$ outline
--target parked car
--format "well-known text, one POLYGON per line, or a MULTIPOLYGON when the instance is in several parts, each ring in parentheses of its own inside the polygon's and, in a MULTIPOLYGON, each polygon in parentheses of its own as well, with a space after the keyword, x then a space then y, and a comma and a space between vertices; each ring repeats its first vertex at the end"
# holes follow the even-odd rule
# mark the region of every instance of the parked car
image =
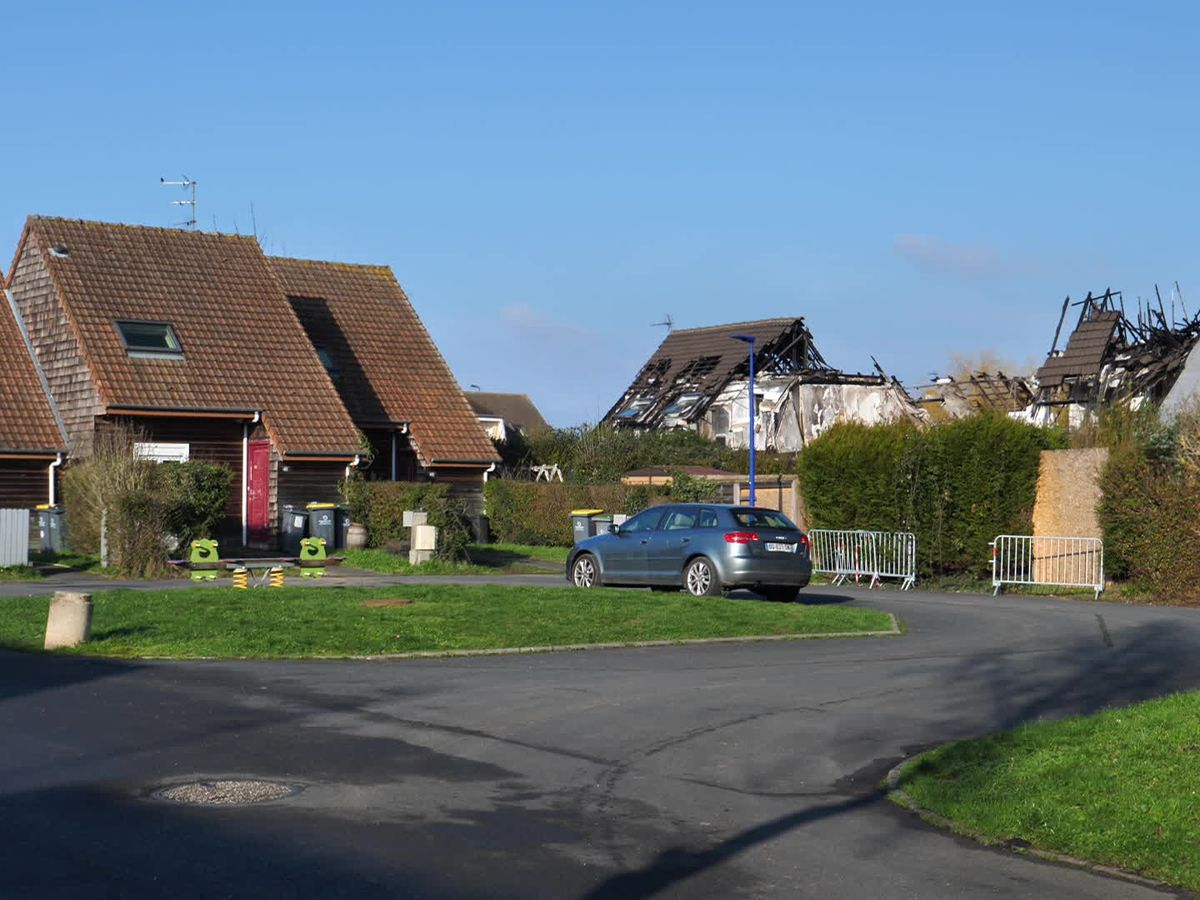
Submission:
POLYGON ((684 590, 695 596, 710 596, 738 588, 749 588, 774 600, 791 600, 810 580, 812 568, 809 538, 783 514, 772 509, 720 504, 673 504, 651 507, 605 533, 576 542, 567 560, 567 579, 577 587, 590 588, 605 585, 638 585, 660 590, 684 590))

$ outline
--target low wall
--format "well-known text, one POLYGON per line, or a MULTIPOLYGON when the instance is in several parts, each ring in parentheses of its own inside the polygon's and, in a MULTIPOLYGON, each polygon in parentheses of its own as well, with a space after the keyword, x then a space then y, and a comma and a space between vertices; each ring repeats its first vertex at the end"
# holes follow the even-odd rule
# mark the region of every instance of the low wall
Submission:
MULTIPOLYGON (((1046 450, 1041 453, 1035 505, 1033 515, 1033 533, 1035 537, 1065 536, 1103 538, 1097 510, 1101 498, 1100 477, 1109 455, 1106 448, 1076 450, 1046 450)), ((1074 571, 1075 561, 1040 556, 1034 559, 1034 577, 1049 579, 1051 571, 1074 571)))

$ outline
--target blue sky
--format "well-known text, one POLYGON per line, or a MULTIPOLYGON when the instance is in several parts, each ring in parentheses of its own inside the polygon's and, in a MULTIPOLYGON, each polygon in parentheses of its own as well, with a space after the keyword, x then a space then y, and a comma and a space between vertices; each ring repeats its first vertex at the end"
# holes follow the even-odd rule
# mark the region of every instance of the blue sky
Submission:
POLYGON ((197 178, 201 227, 250 232, 252 211, 268 253, 390 264, 463 385, 530 393, 554 424, 573 424, 602 415, 662 338, 665 312, 681 327, 786 315, 804 315, 831 364, 869 371, 871 355, 909 383, 946 368, 949 355, 991 353, 1019 363, 1045 356, 1063 297, 1112 286, 1131 300, 1178 280, 1193 308, 1200 308, 1196 163, 1200 6, 1184 3, 603 3, 60 3, 9 10, 0 62, 7 123, 0 146, 0 229, 12 249, 29 212, 168 226, 181 218, 159 176, 197 178))

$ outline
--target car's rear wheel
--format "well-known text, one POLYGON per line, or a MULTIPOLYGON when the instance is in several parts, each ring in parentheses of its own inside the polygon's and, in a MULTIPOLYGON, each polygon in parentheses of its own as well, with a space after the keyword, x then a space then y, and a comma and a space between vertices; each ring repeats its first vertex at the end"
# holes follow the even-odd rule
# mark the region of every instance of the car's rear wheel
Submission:
POLYGON ((598 567, 595 557, 588 553, 583 553, 574 561, 571 571, 571 580, 576 587, 587 588, 595 587, 601 584, 598 567))
POLYGON ((761 592, 766 599, 773 602, 792 602, 796 600, 798 595, 798 589, 793 586, 766 586, 761 589, 761 592))
POLYGON ((701 556, 694 559, 687 565, 684 575, 684 586, 686 591, 694 597, 721 595, 721 587, 715 567, 711 561, 706 557, 701 556))

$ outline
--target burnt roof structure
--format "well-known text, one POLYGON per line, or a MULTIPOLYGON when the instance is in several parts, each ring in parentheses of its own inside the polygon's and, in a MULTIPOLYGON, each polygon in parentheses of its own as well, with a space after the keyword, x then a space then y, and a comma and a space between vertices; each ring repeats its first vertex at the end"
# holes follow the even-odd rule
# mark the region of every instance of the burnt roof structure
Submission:
POLYGON ((1065 302, 1051 353, 1037 373, 1039 392, 1036 403, 1041 406, 1096 405, 1137 398, 1160 403, 1177 380, 1192 349, 1200 338, 1200 315, 1190 316, 1180 298, 1178 314, 1173 300, 1169 313, 1156 288, 1157 303, 1139 304, 1134 320, 1126 316, 1121 292, 1108 289, 1101 295, 1090 294, 1074 305, 1081 307, 1077 323, 1061 353, 1056 347, 1071 304, 1070 297, 1065 302))
POLYGON ((949 376, 938 378, 934 383, 918 387, 923 394, 914 401, 917 405, 930 413, 935 422, 965 417, 981 410, 1009 413, 1026 409, 1035 397, 1035 387, 1029 378, 1008 375, 999 371, 993 373, 974 371, 957 377, 949 376))
POLYGON ((813 345, 812 335, 801 318, 777 318, 756 321, 671 331, 603 420, 619 425, 641 427, 658 427, 666 417, 689 422, 698 420, 723 388, 733 379, 748 377, 749 364, 747 344, 733 339, 735 335, 749 335, 755 338, 755 374, 778 375, 836 374, 813 345))

